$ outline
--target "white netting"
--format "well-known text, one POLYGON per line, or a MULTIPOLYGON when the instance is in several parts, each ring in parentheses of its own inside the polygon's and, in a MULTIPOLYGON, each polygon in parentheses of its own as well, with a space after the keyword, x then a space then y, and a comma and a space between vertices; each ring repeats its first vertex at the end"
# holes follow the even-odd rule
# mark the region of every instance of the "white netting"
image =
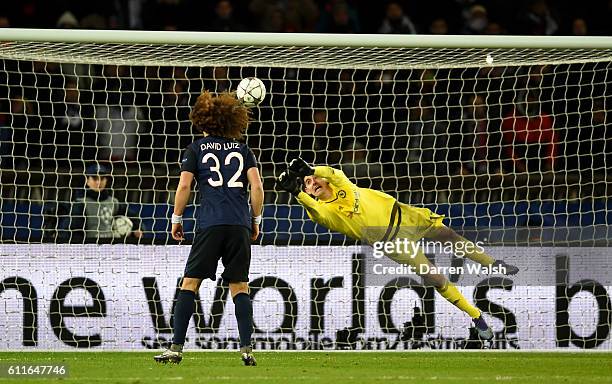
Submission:
POLYGON ((185 45, 146 45, 61 43, 15 42, 0 46, 3 57, 13 59, 40 60, 69 63, 133 65, 196 66, 240 66, 247 65, 255 67, 298 67, 328 69, 332 68, 337 69, 347 68, 366 69, 462 68, 472 66, 503 66, 582 63, 587 62, 609 62, 612 57, 612 49, 533 49, 517 48, 511 49, 490 48, 486 49, 416 48, 356 47, 247 46, 185 45))
MULTIPOLYGON (((511 312, 513 321, 500 307, 486 307, 494 316, 500 346, 516 342, 529 349, 581 344, 609 348, 608 332, 594 325, 611 314, 605 300, 610 283, 596 271, 610 271, 609 257, 598 266, 564 267, 552 259, 557 249, 548 246, 608 244, 610 212, 607 170, 612 160, 612 132, 609 127, 610 49, 466 49, 384 48, 384 39, 380 47, 211 46, 185 45, 6 42, 0 44, 0 122, 2 253, 9 261, 2 270, 4 310, 1 314, 0 343, 4 349, 30 344, 19 342, 23 313, 36 310, 30 299, 23 308, 17 293, 38 292, 38 317, 65 314, 84 313, 86 317, 102 309, 85 296, 74 297, 74 306, 93 305, 90 309, 52 307, 54 290, 62 284, 79 288, 92 282, 69 278, 89 278, 100 286, 108 305, 101 319, 66 320, 86 334, 102 333, 107 347, 138 348, 143 337, 168 336, 158 310, 169 306, 185 257, 170 262, 152 258, 160 252, 179 252, 168 237, 168 221, 178 176, 178 155, 195 137, 187 117, 202 88, 217 92, 233 90, 243 77, 256 76, 265 82, 269 96, 256 110, 246 138, 260 163, 266 190, 262 244, 319 247, 255 247, 260 259, 253 274, 262 288, 257 294, 259 337, 277 340, 294 337, 307 339, 310 331, 332 347, 349 346, 356 336, 393 339, 399 335, 384 328, 379 311, 391 310, 395 330, 410 319, 413 335, 458 339, 467 337, 461 313, 435 296, 437 322, 423 329, 412 308, 419 305, 429 320, 434 316, 425 293, 421 306, 410 290, 397 290, 398 302, 378 307, 381 290, 362 282, 353 254, 360 249, 320 246, 354 243, 313 224, 287 194, 274 191, 273 180, 297 154, 311 162, 339 166, 360 186, 383 190, 400 200, 447 215, 449 226, 469 233, 474 230, 491 243, 517 245, 534 244, 551 257, 516 258, 516 264, 528 272, 511 291, 494 289, 488 296, 511 312), (86 169, 96 163, 108 168, 115 211, 102 212, 100 222, 127 215, 143 235, 90 237, 83 230, 83 218, 73 216, 73 204, 84 187, 86 169), (585 287, 597 300, 581 296, 563 308, 555 308, 555 297, 572 297, 568 290, 561 292, 554 285, 571 285, 580 278, 594 279, 601 285, 585 287), (301 255, 305 268, 298 270, 279 259, 301 255), (154 297, 153 277, 164 287, 162 297, 154 297), (75 245, 93 241, 121 243, 113 246, 75 245), (561 271, 584 271, 560 281, 561 271), (44 242, 43 246, 7 244, 44 242), (125 294, 134 286, 140 294, 125 294)), ((61 336, 39 327, 38 346, 59 347, 61 336)), ((482 280, 460 280, 468 297, 482 280)), ((499 248, 491 251, 496 257, 526 253, 499 248)), ((231 316, 224 314, 222 327, 233 324, 231 316)), ((212 332, 224 341, 232 335, 212 332)), ((205 295, 214 297, 212 282, 205 295)), ((187 220, 187 232, 193 229, 193 220, 187 220)), ((487 288, 504 285, 486 281, 487 288)), ((408 283, 396 280, 394 288, 408 283)))

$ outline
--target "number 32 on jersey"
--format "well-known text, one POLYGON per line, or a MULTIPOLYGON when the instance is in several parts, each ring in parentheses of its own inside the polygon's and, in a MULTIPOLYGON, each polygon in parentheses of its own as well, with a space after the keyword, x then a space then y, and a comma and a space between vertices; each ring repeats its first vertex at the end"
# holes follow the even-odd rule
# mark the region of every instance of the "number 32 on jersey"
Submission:
MULTIPOLYGON (((202 159, 202 163, 210 165, 210 171, 216 174, 216 179, 213 177, 207 179, 208 183, 213 187, 218 187, 222 186, 224 182, 222 173, 220 171, 221 164, 219 158, 213 153, 207 153, 202 159), (212 161, 212 166, 208 163, 212 161)), ((241 176, 244 166, 244 160, 242 154, 238 152, 230 152, 225 158, 224 165, 230 165, 233 160, 238 162, 238 168, 237 170, 227 183, 227 186, 231 188, 239 188, 243 187, 243 183, 241 181, 237 181, 241 176)))

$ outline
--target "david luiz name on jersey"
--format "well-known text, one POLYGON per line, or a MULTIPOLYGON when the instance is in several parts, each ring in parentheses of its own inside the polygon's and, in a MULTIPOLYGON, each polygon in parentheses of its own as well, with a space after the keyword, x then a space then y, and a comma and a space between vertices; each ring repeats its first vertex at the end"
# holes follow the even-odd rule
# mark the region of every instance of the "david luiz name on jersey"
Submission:
POLYGON ((227 142, 223 143, 215 142, 210 142, 206 143, 202 143, 200 146, 201 151, 211 150, 215 150, 220 151, 223 147, 223 150, 227 150, 236 149, 240 147, 240 144, 236 142, 227 142))

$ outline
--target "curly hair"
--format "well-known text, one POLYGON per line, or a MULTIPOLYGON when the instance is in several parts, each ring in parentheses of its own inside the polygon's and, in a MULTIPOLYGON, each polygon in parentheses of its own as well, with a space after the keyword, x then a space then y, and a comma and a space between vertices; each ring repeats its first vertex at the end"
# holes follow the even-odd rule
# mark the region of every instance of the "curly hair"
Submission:
POLYGON ((209 91, 203 91, 197 99, 190 113, 190 119, 195 128, 199 131, 210 135, 219 136, 232 139, 241 139, 248 126, 250 119, 250 112, 248 108, 241 104, 239 100, 233 95, 229 93, 223 93, 214 97, 209 91))

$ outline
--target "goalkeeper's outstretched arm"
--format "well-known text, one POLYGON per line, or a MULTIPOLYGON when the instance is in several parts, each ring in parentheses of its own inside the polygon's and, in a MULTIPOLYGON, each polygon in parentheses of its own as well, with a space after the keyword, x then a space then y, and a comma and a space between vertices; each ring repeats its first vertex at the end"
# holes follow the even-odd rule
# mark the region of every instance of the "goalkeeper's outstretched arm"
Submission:
POLYGON ((305 208, 310 218, 317 223, 331 230, 339 232, 356 239, 360 237, 355 223, 351 222, 351 214, 359 212, 359 205, 355 199, 358 194, 357 188, 345 175, 341 170, 325 166, 312 167, 301 158, 296 158, 290 162, 288 169, 282 173, 277 181, 280 187, 296 196, 297 201, 305 208), (340 196, 343 202, 337 202, 340 196), (342 214, 338 214, 338 210, 342 210, 342 214))
POLYGON ((288 192, 295 196, 298 202, 305 208, 310 219, 322 225, 326 226, 328 225, 326 217, 327 213, 327 208, 319 204, 309 195, 302 190, 302 184, 303 182, 301 177, 288 171, 285 171, 280 174, 276 181, 277 185, 279 188, 288 192))
POLYGON ((313 169, 313 176, 327 179, 328 182, 333 185, 340 188, 351 187, 355 186, 346 176, 342 170, 336 169, 329 166, 315 166, 313 169))
POLYGON ((296 200, 305 208, 310 219, 322 225, 327 227, 329 225, 326 218, 327 216, 327 208, 317 203, 311 196, 301 190, 296 196, 296 200))
POLYGON ((296 158, 291 161, 287 169, 287 173, 299 177, 299 183, 303 182, 305 177, 312 176, 326 179, 326 181, 335 186, 340 188, 347 187, 356 187, 346 176, 343 171, 327 166, 320 166, 312 167, 301 158, 296 158))

